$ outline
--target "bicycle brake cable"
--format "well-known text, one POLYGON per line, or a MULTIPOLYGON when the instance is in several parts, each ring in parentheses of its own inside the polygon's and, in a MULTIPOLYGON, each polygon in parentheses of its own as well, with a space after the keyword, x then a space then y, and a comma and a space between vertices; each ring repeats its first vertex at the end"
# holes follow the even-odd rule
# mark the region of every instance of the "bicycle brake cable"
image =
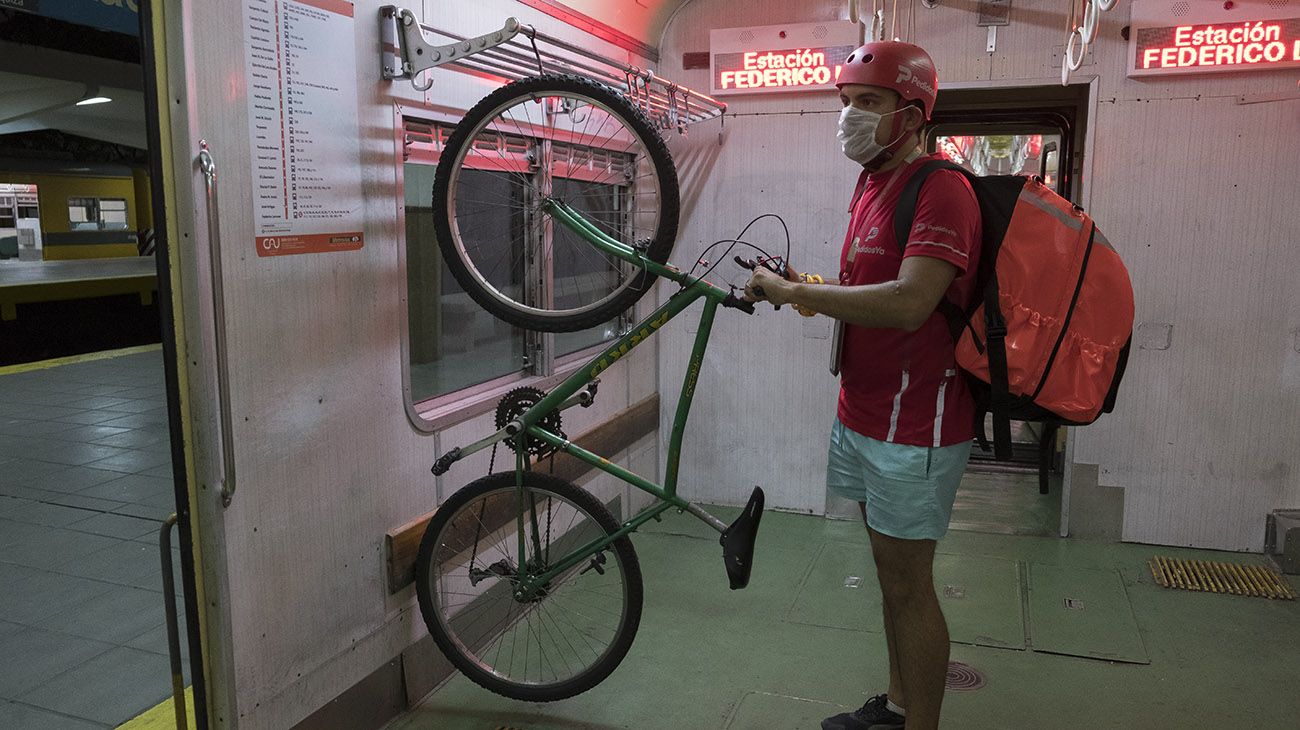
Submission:
POLYGON ((782 225, 786 241, 785 260, 788 264, 791 245, 788 227, 780 215, 773 213, 766 213, 756 217, 747 224, 736 238, 716 241, 705 248, 687 274, 688 281, 710 250, 724 243, 731 243, 727 250, 707 269, 701 274, 700 279, 707 277, 730 253, 737 244, 748 246, 768 259, 775 258, 762 248, 742 239, 746 232, 758 221, 769 217, 777 219, 782 225))

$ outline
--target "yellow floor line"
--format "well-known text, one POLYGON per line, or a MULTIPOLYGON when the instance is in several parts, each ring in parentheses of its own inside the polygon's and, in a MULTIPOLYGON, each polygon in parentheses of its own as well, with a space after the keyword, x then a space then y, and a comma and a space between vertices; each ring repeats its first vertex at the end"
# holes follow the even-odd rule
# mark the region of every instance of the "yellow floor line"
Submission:
MULTIPOLYGON (((136 717, 118 726, 118 730, 175 730, 177 726, 173 704, 173 698, 169 697, 160 704, 136 717)), ((186 716, 189 728, 195 728, 192 687, 187 687, 185 691, 185 699, 187 707, 186 716)))
POLYGON ((141 353, 161 350, 161 344, 152 344, 65 357, 0 367, 0 376, 27 372, 45 369, 71 364, 94 361, 141 353))

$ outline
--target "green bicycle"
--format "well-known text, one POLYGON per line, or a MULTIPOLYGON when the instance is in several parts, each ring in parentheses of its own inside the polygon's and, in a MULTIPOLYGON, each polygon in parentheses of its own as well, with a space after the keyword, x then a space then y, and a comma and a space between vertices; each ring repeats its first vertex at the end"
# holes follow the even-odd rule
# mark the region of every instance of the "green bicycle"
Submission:
POLYGON ((446 657, 471 680, 500 695, 530 701, 553 701, 585 692, 606 678, 627 654, 639 625, 643 595, 641 570, 628 535, 672 507, 689 512, 718 531, 731 589, 747 585, 764 496, 757 486, 740 516, 730 526, 677 495, 680 444, 718 305, 753 313, 754 307, 727 290, 665 264, 676 235, 679 202, 676 172, 667 148, 644 113, 613 89, 579 77, 549 75, 523 79, 498 89, 472 108, 448 139, 437 168, 433 192, 435 229, 443 256, 455 278, 474 300, 504 321, 533 330, 570 333, 608 320, 630 308, 660 276, 682 286, 664 304, 549 393, 535 392, 498 409, 498 432, 439 457, 432 472, 444 474, 456 460, 503 443, 514 452, 514 470, 485 476, 458 490, 437 509, 423 536, 416 564, 418 602, 430 633, 446 657), (671 435, 663 485, 656 484, 566 440, 555 426, 560 410, 590 402, 598 375, 699 299, 705 300, 671 435), (621 524, 595 496, 573 484, 530 469, 534 459, 560 450, 655 496, 656 503, 621 524))

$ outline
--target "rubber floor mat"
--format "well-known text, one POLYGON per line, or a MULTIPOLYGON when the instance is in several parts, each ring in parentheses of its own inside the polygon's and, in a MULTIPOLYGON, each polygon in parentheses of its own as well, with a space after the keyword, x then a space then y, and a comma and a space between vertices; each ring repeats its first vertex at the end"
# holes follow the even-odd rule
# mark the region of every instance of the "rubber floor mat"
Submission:
POLYGON ((1296 600, 1296 593, 1280 574, 1266 566, 1168 558, 1158 555, 1148 562, 1153 576, 1159 585, 1168 588, 1287 600, 1296 600))

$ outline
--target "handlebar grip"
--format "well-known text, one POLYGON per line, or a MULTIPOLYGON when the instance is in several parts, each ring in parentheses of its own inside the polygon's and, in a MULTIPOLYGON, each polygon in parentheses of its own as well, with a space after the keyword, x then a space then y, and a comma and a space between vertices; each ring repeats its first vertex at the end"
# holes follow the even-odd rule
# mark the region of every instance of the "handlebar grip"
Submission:
MULTIPOLYGON (((753 291, 755 295, 766 298, 766 294, 762 286, 757 286, 752 288, 752 292, 753 291)), ((782 305, 773 305, 774 310, 780 310, 782 305)))
POLYGON ((751 315, 755 314, 755 307, 753 302, 749 302, 739 298, 732 294, 728 294, 723 302, 723 306, 726 307, 739 309, 744 312, 751 315))

